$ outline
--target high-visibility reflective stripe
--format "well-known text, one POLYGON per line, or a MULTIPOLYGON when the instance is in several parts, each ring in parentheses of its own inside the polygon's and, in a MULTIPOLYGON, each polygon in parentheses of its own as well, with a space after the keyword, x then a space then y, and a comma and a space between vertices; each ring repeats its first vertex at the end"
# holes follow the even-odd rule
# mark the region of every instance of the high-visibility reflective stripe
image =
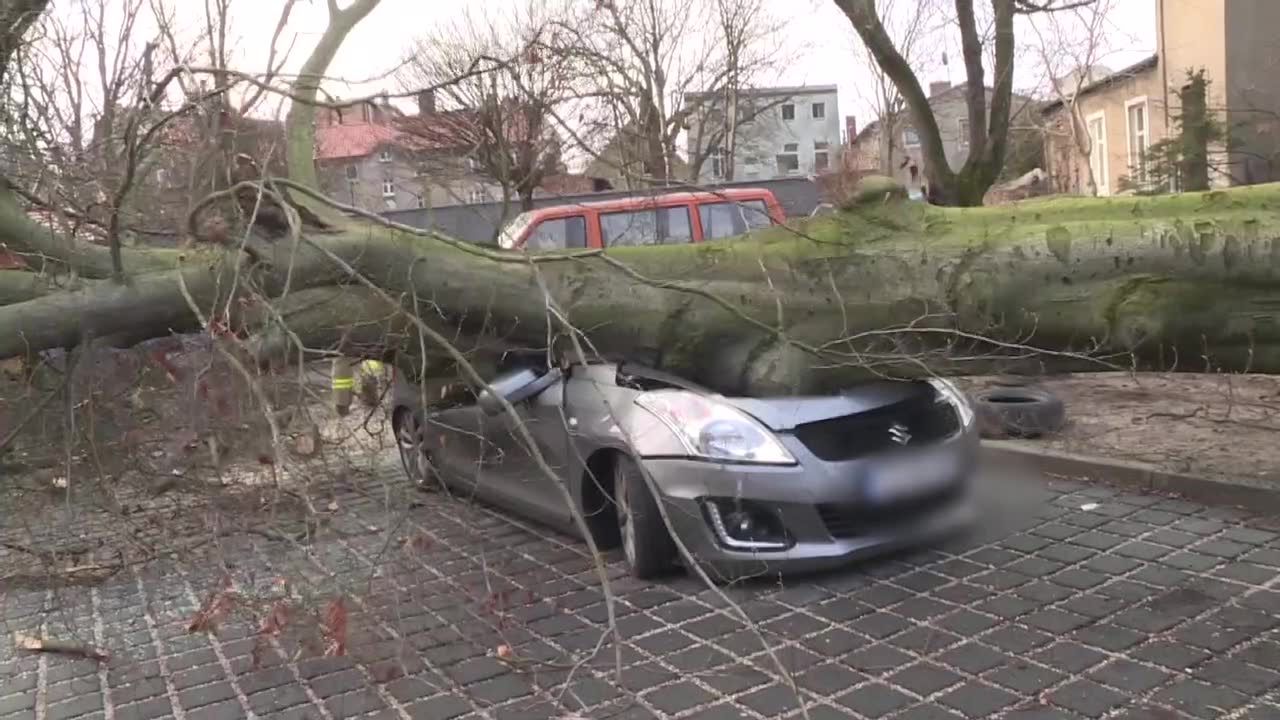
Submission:
POLYGON ((354 379, 349 377, 345 378, 334 378, 332 381, 332 389, 338 390, 347 389, 354 389, 354 379))
POLYGON ((372 360, 366 360, 362 362, 362 369, 368 372, 372 373, 381 372, 383 365, 380 361, 372 360))

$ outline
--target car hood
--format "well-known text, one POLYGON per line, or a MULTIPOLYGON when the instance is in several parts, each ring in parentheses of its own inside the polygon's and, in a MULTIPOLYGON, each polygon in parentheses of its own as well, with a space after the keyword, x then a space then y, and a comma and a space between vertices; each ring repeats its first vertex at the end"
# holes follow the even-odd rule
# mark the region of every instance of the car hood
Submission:
POLYGON ((918 398, 932 397, 935 391, 927 382, 878 381, 859 385, 837 394, 818 396, 784 396, 773 398, 728 397, 723 400, 752 416, 771 429, 777 431, 790 431, 801 425, 860 413, 918 398))

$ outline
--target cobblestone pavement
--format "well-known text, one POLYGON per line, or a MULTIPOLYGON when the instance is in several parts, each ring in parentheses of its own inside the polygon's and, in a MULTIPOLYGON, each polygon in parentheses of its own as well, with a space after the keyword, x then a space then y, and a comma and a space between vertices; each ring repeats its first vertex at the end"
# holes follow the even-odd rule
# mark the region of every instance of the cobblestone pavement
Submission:
POLYGON ((799 704, 763 643, 793 676, 810 718, 1188 718, 1280 719, 1280 528, 1232 512, 1103 488, 1023 480, 1039 493, 1028 509, 965 539, 833 574, 752 584, 726 590, 755 622, 758 633, 727 613, 717 594, 684 577, 647 585, 626 578, 616 554, 609 557, 621 645, 622 684, 615 683, 612 646, 582 664, 607 627, 606 606, 584 545, 493 511, 434 494, 406 504, 396 469, 381 479, 335 497, 342 510, 312 546, 254 535, 225 537, 199 562, 148 565, 88 587, 4 591, 4 629, 91 641, 113 653, 107 664, 49 654, 17 655, 7 638, 0 650, 0 717, 211 720, 218 718, 564 718, 799 718, 799 704), (327 657, 299 630, 256 639, 261 617, 235 609, 214 635, 187 632, 198 609, 222 583, 224 562, 242 598, 280 590, 277 578, 288 577, 311 608, 342 593, 349 613, 345 655, 327 657), (514 648, 515 667, 494 657, 500 644, 514 648))

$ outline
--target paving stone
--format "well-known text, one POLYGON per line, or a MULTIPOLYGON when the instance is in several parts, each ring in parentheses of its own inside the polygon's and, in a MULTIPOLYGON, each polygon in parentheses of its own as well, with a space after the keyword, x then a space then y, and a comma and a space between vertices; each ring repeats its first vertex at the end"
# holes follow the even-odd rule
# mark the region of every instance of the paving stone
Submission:
POLYGON ((777 717, 791 710, 799 708, 796 692, 788 686, 779 683, 775 683, 752 691, 738 698, 737 702, 767 717, 777 717))
POLYGON ((865 615, 873 611, 870 606, 850 598, 836 598, 820 604, 811 609, 813 613, 834 622, 845 622, 865 615))
POLYGON ((844 691, 866 678, 865 676, 838 662, 827 662, 809 668, 799 675, 796 680, 798 685, 820 695, 829 696, 844 691))
POLYGON ((953 666, 970 673, 977 674, 1006 663, 1010 660, 1007 655, 974 642, 968 642, 949 650, 937 656, 937 660, 945 665, 953 666))
POLYGON ((890 672, 909 663, 912 659, 910 655, 885 643, 879 643, 850 654, 842 659, 844 663, 864 673, 876 675, 890 672))
POLYGON ((960 642, 961 637, 952 633, 932 627, 921 626, 912 629, 895 636, 886 642, 906 651, 923 655, 929 655, 960 642))
POLYGON ((936 590, 931 593, 932 596, 956 605, 972 605, 992 594, 991 590, 964 583, 957 583, 936 590))
POLYGON ((1199 664, 1212 655, 1208 651, 1186 643, 1167 641, 1153 641, 1128 652, 1139 660, 1144 660, 1168 667, 1173 670, 1184 670, 1191 666, 1199 664))
POLYGON ((1014 695, 997 687, 973 681, 969 681, 940 696, 940 702, 959 711, 968 717, 984 717, 1015 703, 1017 699, 1014 695))
POLYGON ((1154 699, 1195 717, 1210 719, 1219 717, 1246 703, 1250 698, 1234 690, 1223 686, 1212 685, 1196 680, 1182 680, 1155 694, 1154 699))
POLYGON ((168 718, 174 716, 173 708, 168 698, 164 697, 160 697, 140 702, 115 706, 115 717, 119 720, 156 720, 160 718, 168 718))
POLYGON ((1015 661, 1015 662, 987 673, 983 678, 1008 688, 1029 695, 1036 693, 1059 682, 1067 676, 1063 673, 1047 667, 1027 662, 1015 661))
POLYGON ((963 636, 973 635, 989 629, 999 624, 999 619, 986 614, 979 613, 966 609, 962 609, 942 618, 933 620, 933 625, 963 636))
POLYGON ((888 680, 894 684, 922 696, 927 696, 961 682, 965 678, 952 671, 930 662, 920 662, 908 666, 890 676, 888 680))
POLYGON ((1195 671, 1196 677, 1209 683, 1230 687, 1250 695, 1259 696, 1280 684, 1280 673, 1251 665, 1239 659, 1226 658, 1213 660, 1202 665, 1195 671))
POLYGON ((61 702, 48 705, 44 717, 48 720, 69 720, 103 710, 103 702, 100 692, 95 692, 61 702))
MULTIPOLYGON (((187 711, 185 717, 189 720, 234 720, 244 717, 245 713, 238 701, 231 699, 203 706, 196 709, 187 711)), ((337 717, 346 717, 349 715, 343 714, 337 717)))
POLYGON ((885 612, 876 612, 860 618, 851 623, 851 627, 855 630, 874 638, 881 639, 905 630, 911 625, 908 621, 896 615, 885 612))
POLYGON ((951 709, 932 703, 922 703, 909 708, 896 716, 897 720, 963 720, 961 716, 951 709))
POLYGON ((1251 645, 1237 652, 1235 656, 1246 661, 1264 668, 1280 671, 1280 642, 1262 641, 1251 645))
POLYGON ((868 642, 861 636, 840 628, 832 628, 802 641, 802 644, 823 657, 834 658, 842 657, 851 652, 865 646, 868 642))
POLYGON ((1072 641, 1061 641, 1037 652, 1033 656, 1037 661, 1069 673, 1078 673, 1103 661, 1107 656, 1098 650, 1088 646, 1072 641))
POLYGON ((1040 631, 1014 625, 1006 625, 987 634, 983 639, 985 643, 994 645, 1013 654, 1022 654, 1052 642, 1055 637, 1040 631))
POLYGON ((1067 543, 1061 543, 1043 548, 1036 553, 1038 556, 1066 564, 1078 563, 1096 555, 1097 551, 1087 548, 1067 543))
POLYGON ((886 685, 874 683, 863 686, 836 698, 836 702, 867 718, 879 718, 910 705, 912 701, 910 697, 886 685))
POLYGON ((1084 716, 1093 718, 1100 717, 1113 708, 1125 703, 1126 697, 1120 693, 1088 680, 1076 680, 1050 693, 1048 697, 1055 704, 1084 716))
POLYGON ((949 577, 926 570, 922 570, 899 577, 895 582, 899 586, 918 592, 926 592, 953 581, 949 577))
POLYGON ((691 682, 685 681, 681 681, 652 691, 644 695, 645 700, 659 710, 669 713, 676 713, 684 711, 713 700, 715 696, 691 682))
POLYGON ((1053 634, 1060 635, 1067 633, 1092 622, 1090 618, 1078 615, 1061 610, 1049 608, 1020 618, 1020 622, 1025 624, 1053 634))
POLYGON ((1162 684, 1170 677, 1170 673, 1165 670, 1125 659, 1117 659, 1106 663, 1090 673, 1089 677, 1108 686, 1135 694, 1141 694, 1162 684))
POLYGON ((1066 588, 1047 581, 1040 580, 1015 589, 1014 594, 1021 598, 1042 604, 1048 604, 1055 603, 1079 594, 1078 590, 1066 588))
POLYGON ((1083 643, 1114 652, 1119 652, 1140 642, 1145 639, 1147 635, 1116 625, 1101 623, 1082 628, 1072 633, 1072 638, 1083 643))

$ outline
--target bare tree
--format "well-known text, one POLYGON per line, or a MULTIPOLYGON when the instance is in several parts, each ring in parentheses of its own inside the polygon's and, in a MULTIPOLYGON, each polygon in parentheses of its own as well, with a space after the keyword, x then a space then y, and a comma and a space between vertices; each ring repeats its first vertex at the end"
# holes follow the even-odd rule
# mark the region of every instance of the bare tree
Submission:
MULTIPOLYGON (((929 70, 928 59, 933 48, 929 46, 930 39, 935 39, 943 18, 939 0, 922 0, 907 2, 900 0, 883 0, 878 6, 886 33, 893 39, 902 56, 919 76, 929 70)), ((891 77, 887 74, 864 44, 858 41, 855 53, 871 80, 863 96, 871 106, 879 129, 877 153, 880 172, 893 177, 897 170, 895 153, 899 148, 899 129, 905 107, 904 97, 891 77)))
POLYGON ((723 71, 710 77, 713 85, 685 95, 685 104, 691 112, 686 127, 688 134, 688 180, 697 183, 707 160, 716 157, 722 169, 720 175, 726 181, 733 181, 743 128, 791 98, 785 95, 761 95, 752 91, 775 77, 790 57, 779 40, 785 33, 785 24, 770 13, 764 0, 714 0, 715 33, 707 40, 718 46, 716 63, 723 71))
POLYGON ((1087 3, 1093 0, 991 0, 991 42, 985 42, 979 28, 981 17, 972 0, 954 0, 955 18, 959 28, 966 79, 965 97, 969 122, 969 153, 963 168, 954 172, 947 162, 937 122, 917 75, 886 28, 876 0, 835 0, 836 5, 845 13, 870 54, 902 95, 921 143, 931 200, 939 204, 958 205, 980 205, 987 189, 997 180, 1003 167, 1009 137, 1015 52, 1014 15, 1054 11, 1087 3), (987 72, 983 55, 988 53, 992 72, 991 104, 988 109, 987 72))
POLYGON ((499 185, 505 204, 515 195, 524 211, 532 208, 534 194, 546 176, 561 169, 561 140, 554 128, 554 115, 569 93, 568 58, 548 50, 544 36, 553 31, 546 6, 532 2, 519 11, 500 15, 467 11, 461 19, 418 40, 398 75, 406 90, 441 85, 441 91, 422 95, 417 115, 401 119, 398 124, 420 151, 427 175, 450 177, 476 175, 499 185), (488 67, 491 72, 474 73, 479 67, 488 67))
POLYGON ((1078 165, 1083 168, 1087 195, 1097 195, 1098 187, 1091 160, 1093 140, 1088 130, 1079 101, 1081 89, 1097 79, 1101 65, 1112 50, 1111 40, 1119 30, 1107 20, 1117 0, 1095 0, 1089 4, 1070 8, 1061 12, 1041 14, 1028 22, 1036 36, 1033 49, 1043 67, 1049 90, 1065 110, 1065 127, 1047 127, 1046 132, 1051 134, 1064 133, 1078 157, 1078 165))

